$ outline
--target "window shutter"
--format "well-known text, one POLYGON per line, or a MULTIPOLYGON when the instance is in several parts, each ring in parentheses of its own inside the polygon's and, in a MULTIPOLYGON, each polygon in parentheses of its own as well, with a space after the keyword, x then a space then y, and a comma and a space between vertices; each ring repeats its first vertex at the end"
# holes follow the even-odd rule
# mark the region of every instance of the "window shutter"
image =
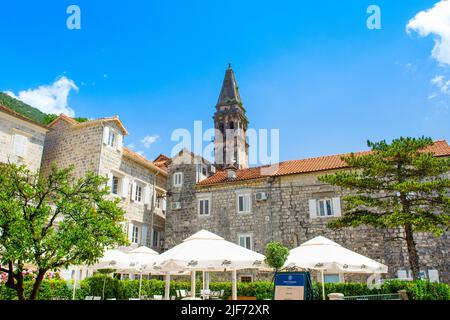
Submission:
POLYGON ((107 185, 110 189, 110 191, 112 191, 113 181, 113 176, 112 172, 109 172, 107 176, 108 180, 107 185))
POLYGON ((438 270, 432 269, 433 270, 428 270, 428 277, 430 282, 439 282, 439 274, 438 270))
POLYGON ((405 270, 398 270, 397 273, 398 279, 405 279, 409 278, 407 276, 407 271, 405 270))
POLYGON ((146 246, 147 244, 147 233, 148 227, 145 225, 142 226, 141 237, 141 244, 142 246, 146 246))
POLYGON ((149 204, 150 202, 151 196, 150 192, 150 188, 147 184, 144 188, 144 204, 149 204))
POLYGON ((341 199, 338 197, 334 197, 336 198, 332 198, 332 203, 333 213, 335 217, 341 217, 341 199))
POLYGON ((136 183, 134 182, 132 183, 131 194, 131 201, 135 201, 136 185, 136 183))
POLYGON ((26 147, 28 140, 28 138, 24 136, 19 134, 15 134, 14 137, 14 153, 15 155, 20 157, 24 157, 26 153, 26 147))
POLYGON ((317 200, 313 199, 310 199, 309 202, 309 208, 310 218, 317 218, 317 200))
POLYGON ((122 197, 126 197, 128 196, 129 186, 129 179, 126 177, 125 176, 122 180, 122 197))
POLYGON ((105 126, 103 130, 103 142, 104 144, 108 144, 109 135, 109 131, 110 131, 109 127, 105 126))
POLYGON ((122 151, 123 143, 123 135, 121 134, 117 134, 117 149, 118 151, 122 151))
POLYGON ((130 242, 132 242, 133 230, 133 225, 132 223, 128 223, 128 238, 130 242))
POLYGON ((162 198, 162 210, 166 211, 166 198, 162 198))

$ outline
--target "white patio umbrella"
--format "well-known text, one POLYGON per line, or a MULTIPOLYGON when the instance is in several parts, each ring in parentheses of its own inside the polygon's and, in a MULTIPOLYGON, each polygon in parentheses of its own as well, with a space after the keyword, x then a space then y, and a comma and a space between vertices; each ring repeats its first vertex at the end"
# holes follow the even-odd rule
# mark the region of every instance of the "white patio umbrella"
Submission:
POLYGON ((367 257, 345 248, 338 244, 322 236, 318 236, 302 244, 298 247, 291 250, 287 260, 283 268, 296 268, 316 270, 321 271, 322 283, 322 289, 323 297, 325 300, 324 277, 324 272, 335 273, 365 273, 369 274, 378 273, 387 273, 387 266, 367 257))
POLYGON ((139 300, 141 297, 142 281, 142 277, 143 271, 146 267, 151 265, 155 260, 158 255, 159 254, 155 251, 145 246, 142 246, 132 250, 128 253, 131 257, 133 262, 134 261, 137 265, 137 269, 139 270, 140 279, 139 280, 139 300))
MULTIPOLYGON (((166 271, 166 272, 191 271, 191 287, 192 297, 195 298, 195 271, 232 271, 232 280, 233 284, 232 289, 232 296, 233 300, 237 300, 236 274, 236 270, 245 269, 269 269, 264 263, 265 256, 263 255, 230 242, 215 234, 205 230, 201 230, 183 241, 182 243, 159 255, 152 267, 153 270, 166 271)), ((165 298, 168 299, 169 285, 170 274, 166 274, 166 287, 165 298)))

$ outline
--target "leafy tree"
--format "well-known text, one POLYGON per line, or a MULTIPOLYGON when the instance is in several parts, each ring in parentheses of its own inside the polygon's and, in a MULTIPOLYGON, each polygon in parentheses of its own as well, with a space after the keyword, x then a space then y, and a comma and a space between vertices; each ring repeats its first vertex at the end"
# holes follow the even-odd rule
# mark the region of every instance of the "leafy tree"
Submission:
POLYGON ((373 149, 371 153, 345 156, 342 159, 353 169, 319 177, 321 181, 351 190, 353 195, 344 197, 345 205, 345 211, 342 217, 333 221, 328 225, 332 228, 355 227, 363 224, 383 228, 403 228, 404 237, 399 237, 407 243, 409 263, 412 270, 414 280, 419 278, 419 259, 414 238, 414 232, 428 232, 440 237, 450 226, 450 200, 449 196, 450 182, 449 176, 450 168, 450 159, 437 157, 429 151, 434 142, 429 138, 420 138, 401 138, 393 140, 390 145, 384 141, 374 143, 369 141, 367 145, 373 149))
POLYGON ((277 271, 282 268, 287 259, 289 255, 289 249, 281 244, 281 243, 273 241, 270 241, 266 246, 265 252, 266 260, 267 265, 268 265, 273 268, 277 271))
POLYGON ((58 170, 54 165, 48 177, 43 177, 36 173, 31 173, 26 167, 0 163, 0 270, 8 275, 6 286, 17 291, 19 300, 24 300, 24 269, 27 263, 35 266, 37 273, 29 299, 36 299, 40 285, 47 271, 62 268, 70 265, 89 264, 95 263, 103 254, 105 247, 126 244, 126 237, 119 223, 123 220, 124 212, 118 205, 119 200, 111 201, 104 198, 109 192, 105 185, 106 179, 89 172, 83 178, 74 178, 71 174, 72 168, 58 170))

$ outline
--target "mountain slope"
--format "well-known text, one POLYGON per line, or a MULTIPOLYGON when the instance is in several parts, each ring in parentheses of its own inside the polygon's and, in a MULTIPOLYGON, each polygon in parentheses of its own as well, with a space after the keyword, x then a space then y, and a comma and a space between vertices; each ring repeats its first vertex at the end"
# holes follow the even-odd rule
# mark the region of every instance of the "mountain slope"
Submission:
POLYGON ((21 114, 26 117, 39 123, 45 124, 47 115, 36 108, 33 107, 4 93, 0 92, 0 104, 5 106, 21 114))

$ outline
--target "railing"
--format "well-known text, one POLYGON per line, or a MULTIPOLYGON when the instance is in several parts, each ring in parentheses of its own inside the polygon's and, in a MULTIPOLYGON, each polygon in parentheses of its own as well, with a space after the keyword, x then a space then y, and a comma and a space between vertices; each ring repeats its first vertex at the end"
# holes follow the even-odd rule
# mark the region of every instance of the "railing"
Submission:
POLYGON ((371 295, 351 296, 346 296, 345 295, 344 300, 402 300, 400 294, 401 293, 395 293, 391 294, 387 294, 371 295))

